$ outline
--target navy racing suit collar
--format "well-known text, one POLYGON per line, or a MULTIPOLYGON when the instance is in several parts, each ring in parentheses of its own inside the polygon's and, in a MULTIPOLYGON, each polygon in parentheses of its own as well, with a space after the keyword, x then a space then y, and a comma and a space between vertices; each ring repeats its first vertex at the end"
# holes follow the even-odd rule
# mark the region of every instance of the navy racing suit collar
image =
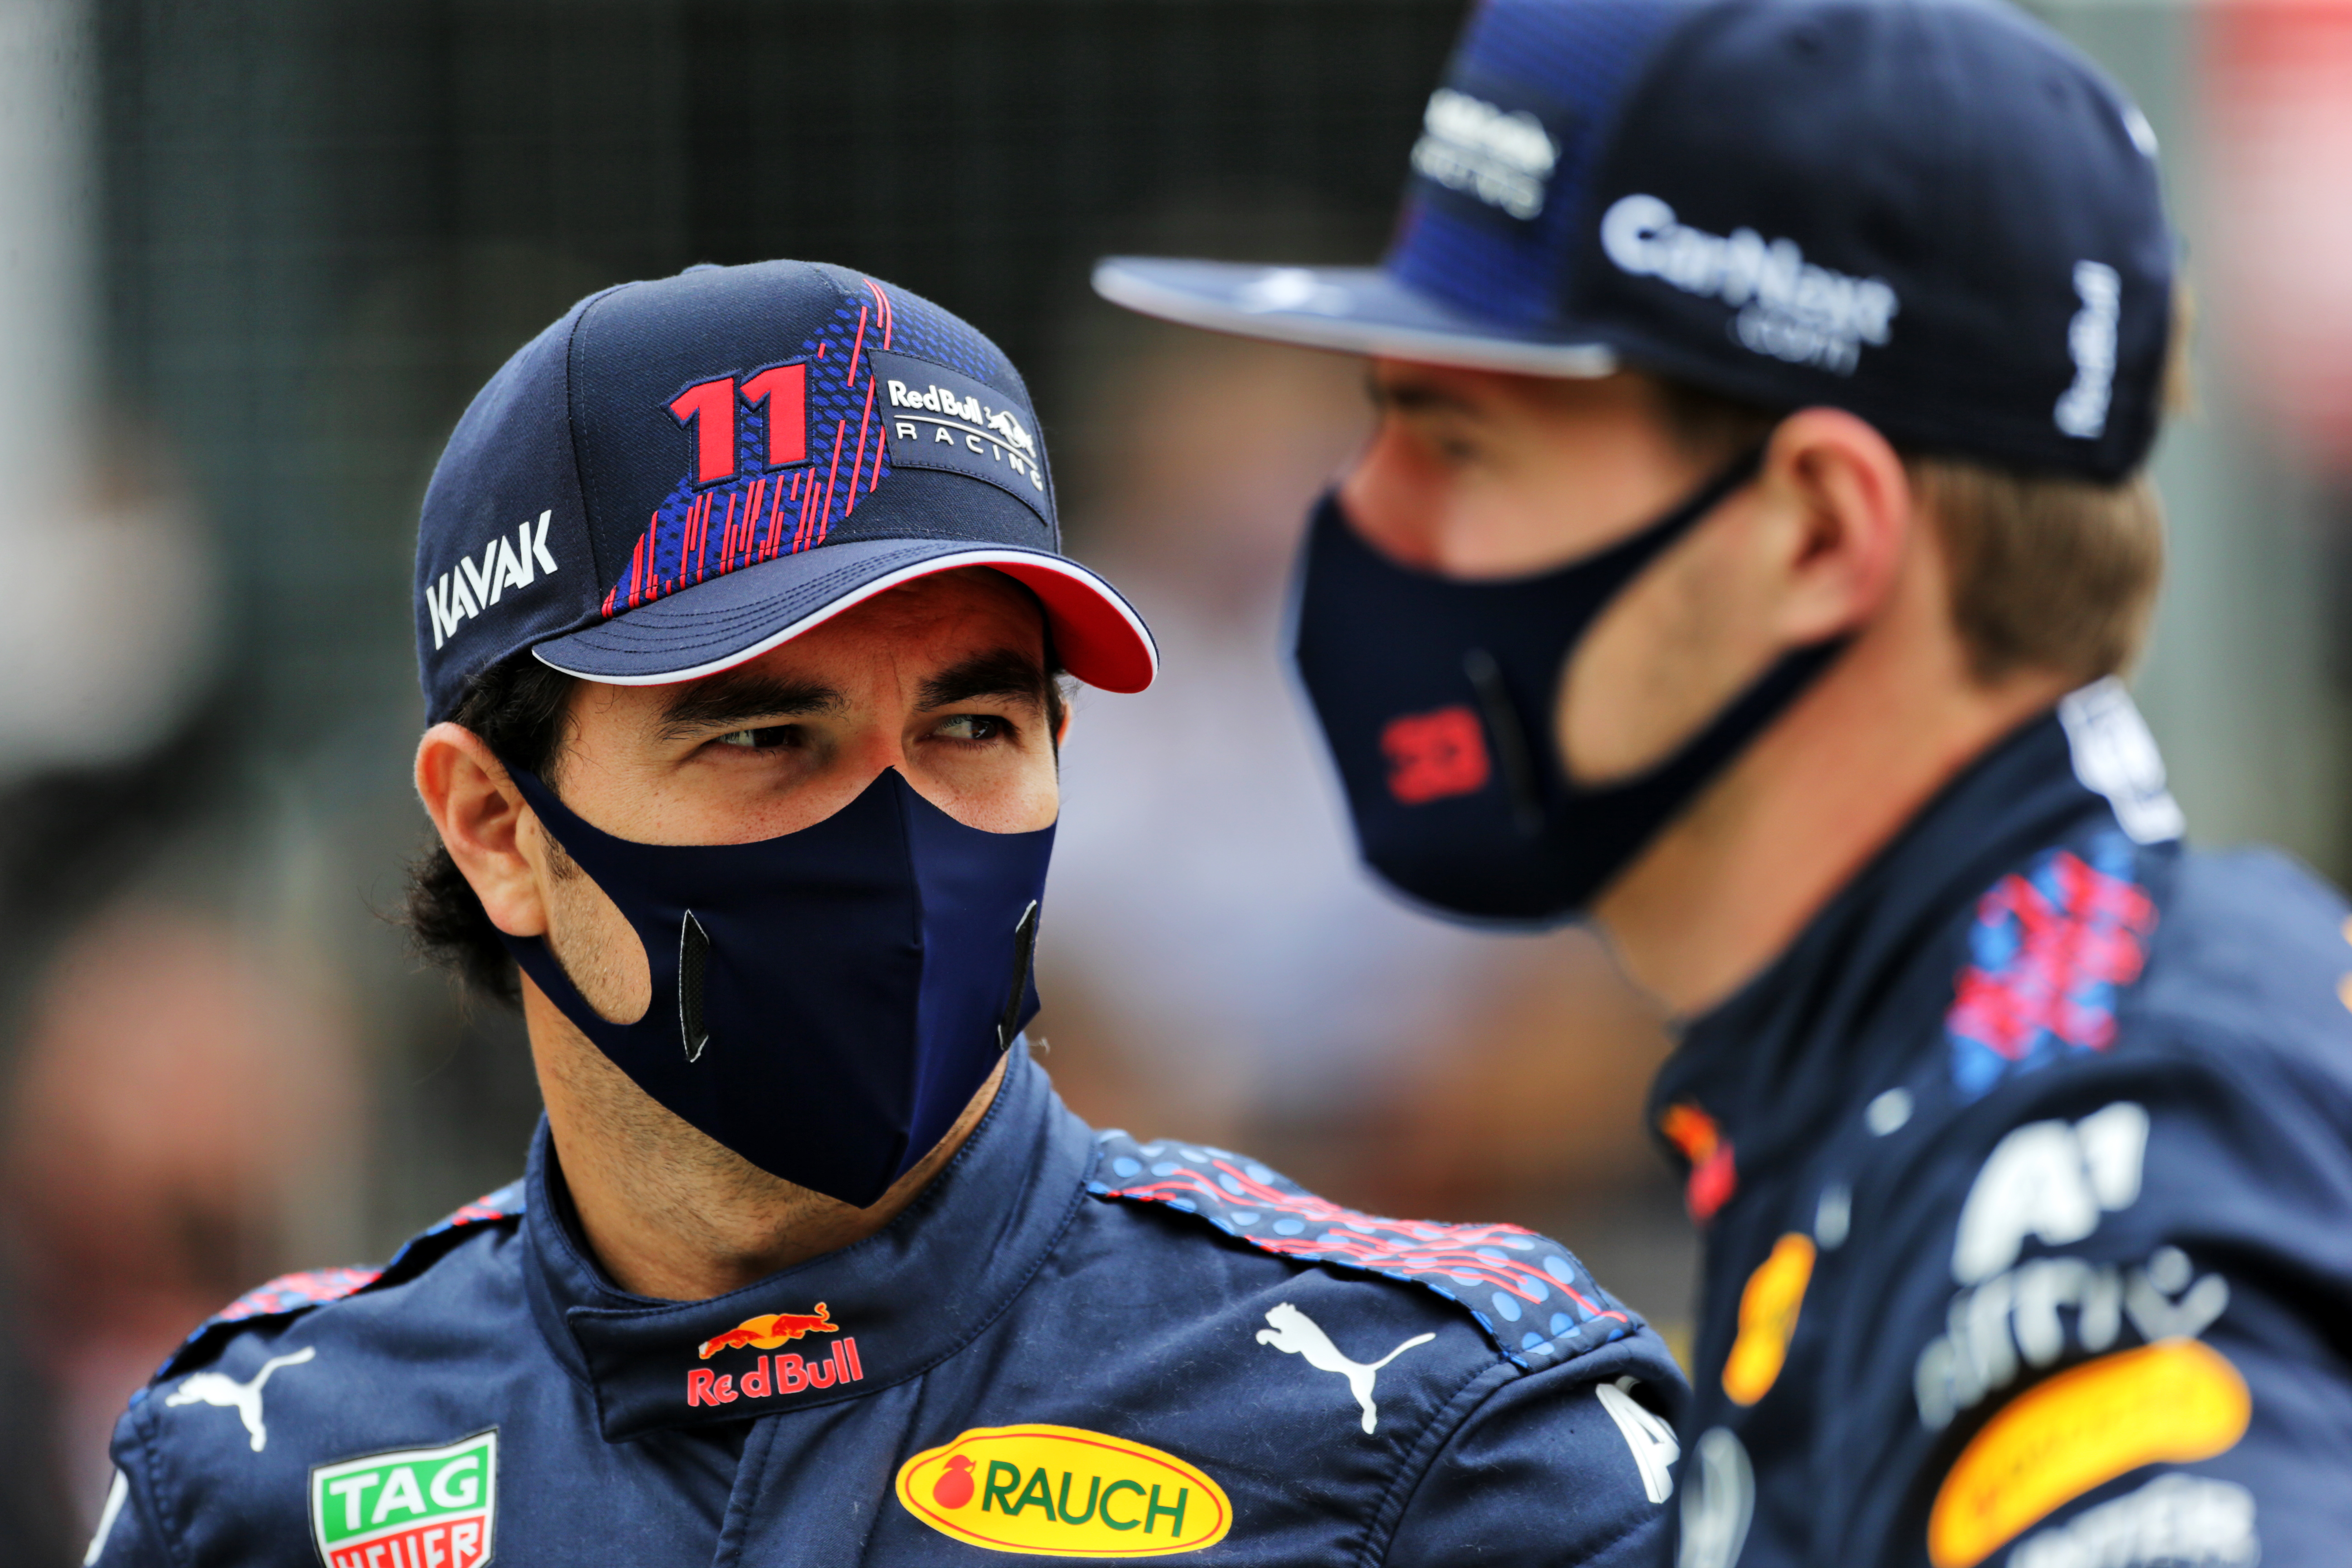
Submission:
MULTIPOLYGON (((2002 873, 2045 846, 2116 819, 2109 800, 2080 781, 2066 728, 2047 712, 2013 731, 1950 782, 1871 862, 1830 900, 1776 961, 1717 1008, 1690 1021, 1652 1087, 1650 1123, 1692 1169, 1686 1200, 1695 1218, 1704 1224, 1752 1177, 1819 1147, 1843 1114, 1896 1083, 1910 1067, 1917 1042, 1871 1027, 1925 987, 1949 995, 1955 965, 1937 963, 1948 927, 1955 953, 1977 900, 2002 873)), ((1927 1002, 1927 1016, 1941 1016, 1941 1003, 1927 1002)))
POLYGON ((547 1123, 542 1120, 529 1159, 525 1275, 536 1322, 560 1362, 592 1393, 603 1436, 617 1442, 659 1429, 747 1419, 859 1398, 914 1377, 957 1352, 1007 1307, 1039 1266, 1081 1202, 1095 1151, 1089 1131, 1062 1107, 1046 1077, 1017 1041, 994 1102, 961 1151, 903 1214, 874 1236, 712 1300, 679 1303, 636 1296, 607 1281, 563 1220, 569 1203, 547 1123))

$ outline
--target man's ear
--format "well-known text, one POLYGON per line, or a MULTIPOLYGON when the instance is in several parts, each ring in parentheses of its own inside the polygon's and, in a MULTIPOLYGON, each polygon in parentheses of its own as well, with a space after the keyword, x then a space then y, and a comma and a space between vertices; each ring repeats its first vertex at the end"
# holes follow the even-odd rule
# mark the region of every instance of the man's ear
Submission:
POLYGON ((415 784, 420 797, 448 853, 473 889, 493 925, 511 937, 544 935, 549 926, 538 870, 523 851, 523 823, 531 816, 507 773, 478 735, 446 721, 430 727, 421 740, 415 761, 415 784))
POLYGON ((1760 497, 1792 525, 1782 542, 1788 579, 1777 613, 1779 635, 1785 646, 1802 646, 1857 629, 1875 617, 1891 595, 1914 528, 1914 512, 1908 478, 1900 456, 1876 427, 1843 410, 1818 407, 1801 410, 1780 422, 1769 441, 1758 483, 1760 497))

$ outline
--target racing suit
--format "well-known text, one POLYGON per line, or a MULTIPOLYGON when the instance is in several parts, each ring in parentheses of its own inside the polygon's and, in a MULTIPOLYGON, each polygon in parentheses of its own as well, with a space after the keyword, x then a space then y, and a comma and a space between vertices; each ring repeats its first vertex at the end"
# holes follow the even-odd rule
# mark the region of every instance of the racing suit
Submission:
POLYGON ((277 1280, 199 1329, 121 1420, 112 1449, 119 1473, 92 1563, 471 1568, 476 1564, 986 1564, 1006 1553, 1107 1560, 1197 1552, 1201 1563, 1633 1564, 1654 1560, 1664 1535, 1680 1376, 1659 1340, 1554 1243, 1511 1226, 1450 1226, 1378 1219, 1328 1204, 1241 1155, 1093 1131, 1064 1109, 1024 1048, 972 1137, 905 1214, 874 1237, 710 1301, 637 1298, 606 1281, 581 1241, 554 1148, 542 1124, 524 1179, 421 1235, 386 1267, 277 1280))
POLYGON ((2352 932, 2340 895, 2275 854, 2187 852, 2153 742, 2117 683, 2081 690, 1980 758, 1845 887, 1769 969, 1688 1029, 1655 1087, 1652 1114, 1688 1171, 1687 1203, 1705 1227, 1704 1279, 1678 1515, 1680 1568, 1990 1563, 2019 1568, 2285 1568, 2352 1556, 2352 932))

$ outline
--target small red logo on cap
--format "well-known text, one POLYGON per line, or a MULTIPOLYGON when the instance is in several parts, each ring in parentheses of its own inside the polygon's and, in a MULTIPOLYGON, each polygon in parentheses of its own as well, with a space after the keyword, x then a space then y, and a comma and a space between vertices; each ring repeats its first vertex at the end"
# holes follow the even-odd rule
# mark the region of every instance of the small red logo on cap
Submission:
POLYGON ((1381 737, 1381 748, 1390 765, 1389 788, 1398 802, 1410 805, 1474 793, 1486 785, 1491 775, 1491 765, 1479 719, 1468 706, 1457 705, 1424 713, 1402 715, 1389 721, 1381 737))

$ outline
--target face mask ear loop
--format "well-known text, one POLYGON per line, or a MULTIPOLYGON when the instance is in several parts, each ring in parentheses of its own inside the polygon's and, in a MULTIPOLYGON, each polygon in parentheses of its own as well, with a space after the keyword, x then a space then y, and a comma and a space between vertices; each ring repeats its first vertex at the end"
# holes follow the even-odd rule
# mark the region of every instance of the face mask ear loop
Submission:
MULTIPOLYGON (((1682 540, 1760 471, 1769 446, 1769 434, 1721 468, 1665 518, 1583 565, 1612 578, 1592 616, 1561 661, 1557 680, 1564 684, 1570 662, 1591 627, 1649 566, 1682 540)), ((1541 828, 1542 817, 1531 758, 1533 753, 1518 726, 1505 726, 1500 716, 1517 711, 1509 702, 1495 661, 1479 649, 1465 658, 1465 671, 1487 709, 1490 730, 1495 732, 1514 801, 1515 817, 1523 833, 1531 837, 1541 828), (1515 748, 1525 771, 1526 785, 1519 785, 1510 760, 1515 748), (1472 664, 1483 660, 1484 675, 1472 664)), ((1565 759, 1553 754, 1563 779, 1566 775, 1565 759)), ((1539 732, 1549 732, 1549 713, 1539 722, 1539 732)), ((1552 698, 1556 708, 1559 697, 1556 685, 1552 698)))

